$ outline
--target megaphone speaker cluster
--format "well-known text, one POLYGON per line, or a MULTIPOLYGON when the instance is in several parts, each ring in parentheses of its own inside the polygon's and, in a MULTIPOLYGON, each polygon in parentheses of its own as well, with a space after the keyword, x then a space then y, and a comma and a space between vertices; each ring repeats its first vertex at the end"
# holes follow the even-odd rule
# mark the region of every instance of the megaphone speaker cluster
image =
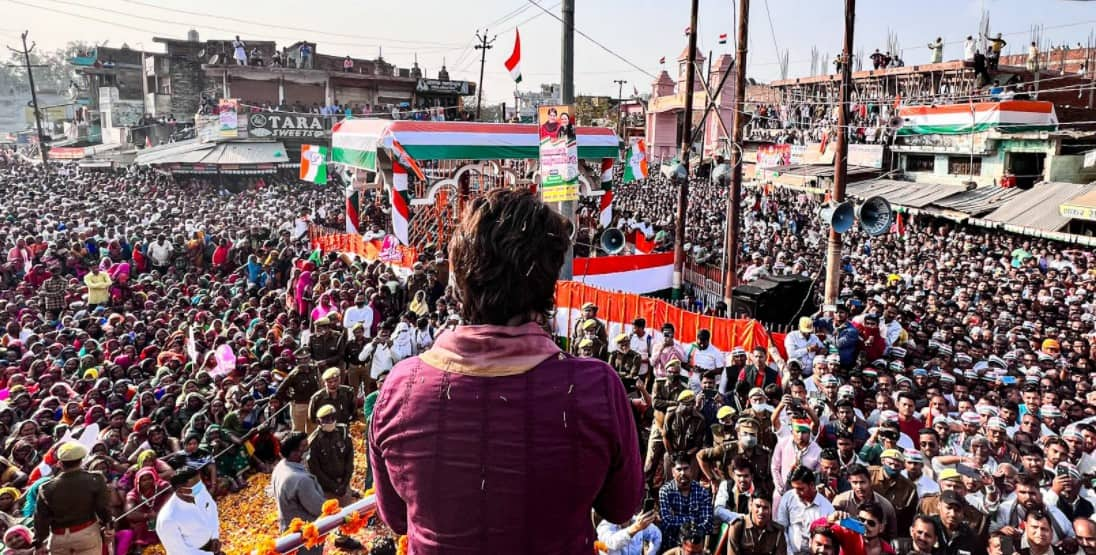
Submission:
POLYGON ((875 196, 867 199, 857 207, 847 201, 835 204, 831 203, 821 206, 818 215, 823 225, 829 225, 836 233, 844 233, 852 229, 858 219, 862 231, 870 236, 877 236, 888 232, 894 221, 894 215, 891 205, 883 197, 875 196))
POLYGON ((855 208, 851 202, 846 201, 836 204, 831 203, 823 206, 819 212, 819 216, 823 224, 831 226, 838 233, 843 233, 851 229, 855 222, 854 212, 855 208))
POLYGON ((600 245, 603 250, 610 255, 619 253, 624 249, 626 241, 623 232, 616 228, 608 228, 602 234, 600 240, 600 245))

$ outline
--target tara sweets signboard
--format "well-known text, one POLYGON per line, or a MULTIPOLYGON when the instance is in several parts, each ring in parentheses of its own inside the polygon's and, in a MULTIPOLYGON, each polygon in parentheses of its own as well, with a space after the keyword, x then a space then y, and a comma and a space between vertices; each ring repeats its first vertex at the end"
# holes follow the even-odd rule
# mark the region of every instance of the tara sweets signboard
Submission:
POLYGON ((328 118, 321 115, 299 114, 287 114, 264 112, 249 114, 248 125, 248 133, 251 138, 271 138, 278 139, 289 138, 318 139, 329 138, 331 134, 328 118))
POLYGON ((539 155, 542 198, 544 202, 556 202, 573 201, 578 199, 578 149, 573 115, 575 111, 571 105, 554 105, 552 106, 540 106, 538 112, 539 155))

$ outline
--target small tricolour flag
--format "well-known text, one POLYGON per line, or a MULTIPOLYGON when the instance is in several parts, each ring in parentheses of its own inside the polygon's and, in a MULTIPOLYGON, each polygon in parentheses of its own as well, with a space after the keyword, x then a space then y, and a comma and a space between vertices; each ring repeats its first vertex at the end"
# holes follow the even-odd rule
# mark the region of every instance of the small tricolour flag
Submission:
POLYGON ((683 34, 688 35, 691 33, 691 26, 686 26, 684 29, 684 30, 683 34))
POLYGON ((727 43, 727 35, 726 33, 722 33, 719 35, 719 39, 718 43, 722 45, 727 43))
POLYGON ((665 64, 666 59, 664 56, 659 58, 659 64, 665 64))
POLYGON ((301 146, 301 157, 299 179, 322 185, 327 184, 327 159, 328 147, 320 145, 310 145, 306 144, 301 146))
POLYGON ((360 231, 359 225, 360 221, 360 209, 359 211, 360 200, 359 193, 352 184, 347 186, 345 193, 346 210, 345 223, 345 230, 347 233, 358 234, 360 231))
POLYGON ((408 190, 408 178, 406 170, 398 163, 393 163, 392 170, 393 181, 389 190, 393 235, 404 245, 409 245, 410 197, 408 190))
POLYGON ((611 225, 613 216, 612 211, 613 189, 612 191, 613 170, 614 160, 611 158, 606 158, 602 160, 601 169, 601 185, 604 193, 601 197, 599 211, 599 223, 602 227, 607 228, 611 225))
POLYGON ((641 139, 637 139, 630 144, 625 157, 625 164, 623 176, 623 182, 628 183, 641 179, 646 179, 648 176, 648 164, 645 140, 641 139))
POLYGON ((520 36, 519 32, 515 28, 515 41, 512 53, 509 58, 505 61, 505 65, 515 83, 520 83, 522 79, 520 68, 521 54, 521 49, 520 36))

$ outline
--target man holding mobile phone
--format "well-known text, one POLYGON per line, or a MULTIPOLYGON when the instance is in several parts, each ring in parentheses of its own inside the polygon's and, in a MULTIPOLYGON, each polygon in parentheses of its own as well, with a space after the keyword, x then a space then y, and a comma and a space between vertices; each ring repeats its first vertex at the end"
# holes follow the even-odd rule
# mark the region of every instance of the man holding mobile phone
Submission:
POLYGON ((607 520, 602 520, 597 527, 598 540, 608 546, 608 555, 652 555, 658 552, 661 546, 662 534, 656 523, 659 519, 657 511, 651 510, 635 516, 630 524, 626 526, 615 524, 607 520))

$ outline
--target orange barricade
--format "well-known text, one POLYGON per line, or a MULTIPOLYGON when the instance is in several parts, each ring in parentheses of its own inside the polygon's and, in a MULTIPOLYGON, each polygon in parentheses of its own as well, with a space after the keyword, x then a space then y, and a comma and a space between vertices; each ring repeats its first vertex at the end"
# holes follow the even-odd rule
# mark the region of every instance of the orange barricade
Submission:
MULTIPOLYGON (((358 234, 342 233, 320 226, 312 225, 309 229, 310 244, 313 249, 317 249, 324 253, 333 252, 344 254, 353 254, 370 261, 378 260, 382 245, 380 240, 366 241, 358 234)), ((389 263, 394 265, 410 269, 418 259, 418 253, 414 249, 401 245, 399 249, 402 259, 389 263)))

